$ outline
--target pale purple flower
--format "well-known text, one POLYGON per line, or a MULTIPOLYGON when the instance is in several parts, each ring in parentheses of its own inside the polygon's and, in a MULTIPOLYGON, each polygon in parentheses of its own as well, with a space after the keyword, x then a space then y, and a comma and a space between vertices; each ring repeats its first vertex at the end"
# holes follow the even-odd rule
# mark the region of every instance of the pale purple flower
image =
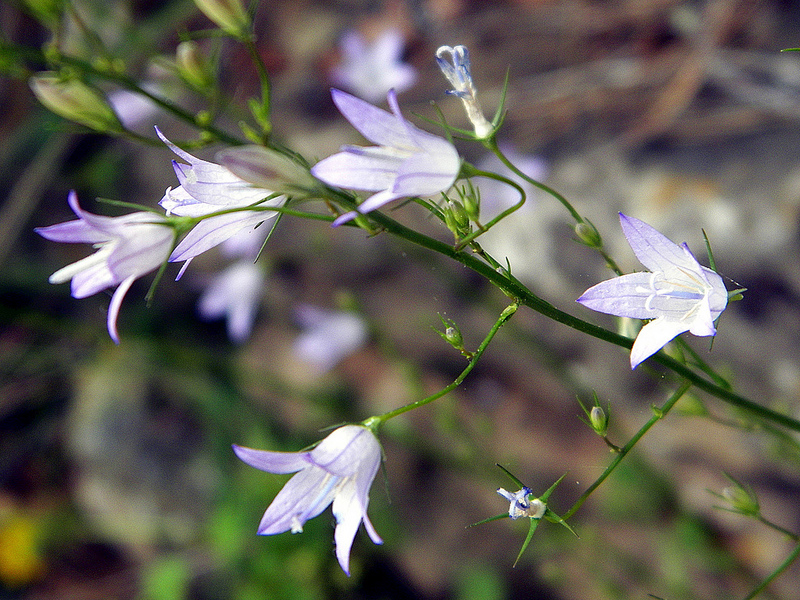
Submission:
POLYGON ((122 301, 134 280, 156 269, 166 261, 174 242, 174 232, 162 216, 153 213, 141 211, 118 217, 108 217, 93 214, 80 209, 76 193, 71 191, 67 201, 79 219, 46 227, 36 228, 37 233, 52 241, 71 243, 91 243, 98 249, 95 253, 55 272, 48 280, 52 283, 61 283, 71 280, 71 291, 74 298, 84 298, 113 286, 118 286, 114 293, 108 310, 107 325, 110 336, 115 343, 119 343, 116 322, 122 301))
MULTIPOLYGON (((173 165, 180 184, 178 188, 167 190, 159 204, 170 214, 181 216, 200 217, 224 210, 244 208, 256 205, 274 207, 281 206, 286 200, 285 196, 275 196, 273 191, 257 187, 240 178, 223 166, 197 158, 181 149, 171 142, 156 128, 158 135, 171 150, 188 164, 173 161, 173 165)), ((252 228, 276 216, 275 211, 235 211, 203 219, 181 240, 170 257, 171 262, 189 261, 196 256, 216 246, 245 228, 252 228)))
POLYGON ((632 348, 630 360, 632 369, 656 352, 675 337, 686 331, 698 336, 712 336, 716 334, 715 321, 727 305, 728 295, 722 279, 716 272, 699 264, 685 243, 679 246, 645 223, 620 213, 622 229, 637 258, 650 272, 633 273, 602 282, 587 290, 577 301, 593 310, 623 317, 650 320, 640 331, 632 348))
POLYGON ((535 519, 540 519, 546 511, 546 504, 537 498, 533 499, 528 499, 532 493, 531 489, 526 486, 515 492, 510 492, 502 488, 497 488, 497 493, 510 502, 509 511, 509 516, 513 521, 522 517, 527 517, 535 519))
POLYGON ((368 493, 381 461, 381 449, 377 439, 371 430, 359 425, 346 425, 335 430, 310 451, 293 453, 263 451, 233 445, 233 450, 240 459, 251 466, 264 471, 277 474, 296 473, 279 492, 264 514, 258 529, 259 535, 270 535, 284 532, 301 533, 306 521, 318 515, 332 503, 336 525, 334 537, 338 562, 349 577, 349 555, 355 535, 362 521, 372 541, 382 545, 382 541, 367 516, 368 493))
POLYGON ((417 76, 416 70, 411 66, 402 62, 404 42, 401 32, 395 28, 387 28, 371 44, 358 31, 349 31, 342 38, 340 45, 343 57, 340 64, 333 68, 331 76, 335 84, 346 89, 369 102, 380 102, 392 88, 399 93, 410 88, 416 80, 417 76))
POLYGON ((216 275, 206 287, 198 302, 198 310, 201 316, 209 320, 226 317, 228 337, 235 343, 244 343, 251 333, 264 287, 265 275, 262 267, 248 259, 243 259, 233 263, 216 275))
POLYGON ((312 169, 312 174, 325 183, 344 188, 377 192, 359 205, 357 210, 342 215, 334 222, 335 226, 350 220, 360 213, 367 213, 399 198, 431 195, 447 190, 455 181, 460 170, 460 158, 454 146, 447 140, 416 128, 402 117, 394 91, 390 91, 387 98, 392 114, 342 91, 333 89, 332 94, 334 102, 345 117, 362 135, 377 145, 369 147, 343 146, 342 151, 319 162, 312 169))
POLYGON ((366 342, 368 335, 368 327, 364 320, 356 313, 347 311, 327 310, 308 305, 299 306, 296 315, 304 331, 295 339, 294 348, 298 356, 304 361, 314 365, 323 372, 330 370, 343 359, 357 350, 366 342))
MULTIPOLYGON (((149 97, 134 91, 126 89, 118 89, 108 93, 106 97, 108 102, 125 128, 130 130, 148 121, 152 122, 152 118, 161 110, 149 97)), ((160 95, 163 91, 158 83, 151 82, 145 82, 140 85, 142 89, 155 95, 160 95)))

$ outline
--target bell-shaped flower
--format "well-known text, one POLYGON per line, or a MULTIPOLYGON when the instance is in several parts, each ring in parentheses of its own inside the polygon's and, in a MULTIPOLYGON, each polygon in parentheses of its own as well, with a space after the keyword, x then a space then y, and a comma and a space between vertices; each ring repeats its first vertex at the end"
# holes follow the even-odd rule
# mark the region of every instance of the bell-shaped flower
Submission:
POLYGON ((297 319, 304 330, 295 340, 294 349, 301 359, 316 366, 320 371, 328 371, 345 358, 357 350, 368 340, 368 325, 357 313, 350 311, 328 310, 309 305, 301 305, 296 312, 297 319))
POLYGON ((178 216, 201 217, 221 211, 234 209, 233 211, 203 219, 180 241, 170 257, 170 262, 189 261, 196 256, 216 246, 245 228, 252 228, 276 216, 277 212, 266 210, 234 210, 255 206, 278 207, 285 202, 286 196, 275 196, 273 191, 258 187, 242 179, 223 166, 197 158, 181 149, 171 142, 156 128, 158 135, 173 152, 186 162, 172 161, 180 186, 174 189, 169 188, 159 203, 167 212, 178 216))
POLYGON ((241 259, 228 266, 214 277, 205 288, 198 302, 198 311, 203 318, 210 320, 226 317, 228 337, 235 343, 243 343, 250 336, 264 288, 265 274, 263 267, 249 259, 241 259))
POLYGON ((404 43, 402 33, 396 28, 390 27, 381 32, 371 44, 358 31, 349 31, 341 38, 340 46, 343 61, 331 71, 331 77, 335 84, 346 89, 369 102, 380 102, 392 88, 398 92, 402 92, 413 85, 417 77, 416 70, 410 65, 402 62, 404 43))
POLYGON ((359 425, 346 425, 335 430, 310 451, 293 453, 263 451, 233 445, 233 450, 240 459, 251 466, 264 471, 277 474, 296 473, 277 495, 264 514, 258 529, 259 535, 270 535, 284 532, 301 533, 306 521, 318 515, 332 503, 336 526, 334 535, 337 559, 342 569, 349 576, 349 554, 356 533, 362 520, 372 541, 377 544, 383 544, 367 515, 368 493, 381 461, 380 443, 370 429, 359 425))
POLYGON ((378 192, 365 200, 357 209, 341 216, 334 222, 334 226, 347 222, 360 213, 367 213, 399 198, 431 195, 445 191, 455 182, 460 170, 460 158, 456 149, 448 140, 418 129, 402 117, 394 91, 389 92, 387 99, 392 112, 385 111, 342 91, 332 89, 333 101, 345 118, 365 137, 378 146, 343 146, 342 151, 319 162, 312 169, 312 174, 327 184, 349 189, 378 192))
POLYGON ((699 264, 685 243, 679 246, 642 221, 619 213, 622 229, 637 258, 651 272, 640 272, 621 276, 600 283, 587 290, 577 301, 587 307, 603 313, 649 321, 639 332, 631 351, 630 361, 632 369, 656 352, 679 334, 687 331, 698 336, 712 336, 716 334, 715 321, 727 305, 728 295, 722 279, 716 272, 699 264))
POLYGON ((55 272, 48 280, 52 283, 61 283, 71 280, 71 290, 74 298, 84 298, 113 286, 118 286, 112 297, 108 312, 107 323, 109 334, 115 343, 119 343, 116 322, 122 301, 134 280, 158 268, 167 258, 174 242, 174 232, 161 215, 143 211, 117 217, 100 216, 82 210, 74 191, 69 194, 68 203, 79 219, 46 227, 36 228, 37 233, 52 241, 71 243, 91 243, 98 249, 95 253, 55 272))

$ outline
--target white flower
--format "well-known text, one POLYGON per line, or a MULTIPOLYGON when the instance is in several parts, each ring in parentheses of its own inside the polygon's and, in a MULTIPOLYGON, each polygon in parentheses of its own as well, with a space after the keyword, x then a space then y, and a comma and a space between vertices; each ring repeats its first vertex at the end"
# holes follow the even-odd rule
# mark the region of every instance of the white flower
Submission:
POLYGON ((350 189, 378 192, 365 200, 357 209, 339 217, 333 224, 338 225, 354 218, 357 214, 370 212, 397 198, 432 195, 446 190, 455 182, 460 170, 460 158, 454 146, 445 139, 418 129, 405 120, 400 112, 395 93, 390 91, 387 98, 392 114, 344 92, 334 89, 332 93, 334 102, 345 117, 363 136, 378 145, 373 147, 343 146, 342 151, 319 162, 312 169, 312 174, 327 184, 350 189))
POLYGON ((514 520, 524 517, 528 517, 534 519, 539 519, 546 513, 546 504, 537 498, 529 499, 532 492, 530 488, 524 487, 516 492, 510 492, 502 488, 498 488, 497 493, 508 500, 510 502, 509 513, 509 517, 514 520))
POLYGON ((577 301, 590 309, 618 316, 650 320, 640 331, 632 348, 630 361, 632 369, 656 352, 676 336, 686 331, 698 336, 712 336, 716 334, 714 322, 727 306, 728 294, 722 279, 717 273, 699 264, 685 243, 679 246, 642 221, 620 213, 621 226, 630 246, 641 263, 651 271, 620 276, 600 283, 587 290, 577 301))
MULTIPOLYGON (((156 128, 158 135, 171 150, 188 164, 172 161, 180 184, 178 188, 167 190, 160 204, 167 212, 178 216, 201 217, 223 210, 247 208, 255 205, 269 207, 281 206, 286 200, 285 196, 272 197, 273 191, 257 187, 237 176, 223 166, 199 159, 181 149, 171 142, 156 128)), ((182 270, 181 275, 191 259, 221 243, 245 228, 253 228, 277 215, 275 211, 240 210, 206 218, 199 222, 178 244, 170 257, 171 262, 188 261, 182 270)))
POLYGON ((227 318, 227 330, 229 338, 236 343, 244 343, 251 333, 264 287, 265 277, 263 268, 249 259, 242 259, 231 264, 213 278, 202 294, 198 302, 198 310, 205 319, 227 318))
POLYGON ((305 331, 296 338, 294 345, 295 350, 301 359, 316 366, 322 371, 328 371, 346 357, 354 352, 366 342, 368 334, 367 325, 360 316, 352 312, 326 310, 304 304, 297 311, 297 318, 305 331))
POLYGON ((488 138, 494 131, 494 127, 485 117, 477 97, 477 92, 472 77, 469 53, 466 47, 462 45, 453 47, 443 46, 436 50, 436 60, 442 72, 454 88, 450 93, 460 98, 470 121, 473 125, 476 136, 480 139, 488 138), (445 58, 448 54, 450 59, 445 58))
POLYGON ((355 31, 348 31, 341 40, 342 62, 332 70, 331 75, 335 84, 370 102, 380 102, 391 89, 401 92, 411 87, 417 79, 416 70, 411 66, 402 62, 404 40, 399 30, 395 28, 387 28, 372 43, 368 43, 362 35, 355 31))
POLYGON ((80 209, 76 193, 71 191, 68 198, 69 205, 79 219, 36 229, 39 234, 52 241, 72 243, 91 243, 98 249, 95 253, 54 273, 48 280, 52 283, 61 283, 71 280, 71 290, 74 298, 84 298, 116 285, 108 311, 107 325, 110 336, 115 343, 119 343, 116 321, 122 301, 134 280, 158 268, 167 259, 174 240, 174 232, 162 216, 153 213, 141 211, 118 217, 108 217, 93 214, 80 209))
POLYGON ((296 473, 277 495, 264 514, 258 529, 259 535, 271 535, 284 532, 301 533, 306 521, 318 515, 332 503, 336 524, 334 536, 338 563, 349 577, 349 555, 355 535, 362 520, 372 541, 377 544, 383 544, 367 515, 368 493, 381 461, 381 451, 379 443, 372 431, 360 425, 346 425, 335 430, 310 451, 293 453, 263 451, 233 445, 233 450, 240 459, 251 466, 275 474, 296 473))

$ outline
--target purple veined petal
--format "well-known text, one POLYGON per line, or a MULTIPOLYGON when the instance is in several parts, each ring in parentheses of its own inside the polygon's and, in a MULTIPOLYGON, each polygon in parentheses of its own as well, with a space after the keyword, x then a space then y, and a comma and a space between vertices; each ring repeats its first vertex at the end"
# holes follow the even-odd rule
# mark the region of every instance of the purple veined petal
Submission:
POLYGON ((219 209, 220 207, 203 204, 191 196, 180 185, 176 188, 167 188, 159 204, 165 211, 168 216, 174 215, 179 216, 189 216, 191 217, 202 216, 219 209))
MULTIPOLYGON (((409 138, 405 120, 390 113, 352 95, 335 88, 331 90, 334 103, 342 114, 365 138, 378 145, 414 149, 414 145, 409 138)), ((389 97, 395 94, 390 90, 389 97)))
POLYGON ((328 472, 341 477, 349 477, 359 472, 364 462, 370 460, 373 456, 380 460, 380 446, 377 440, 370 430, 362 426, 356 425, 346 425, 335 430, 317 445, 309 454, 312 463, 328 472))
POLYGON ((454 183, 460 168, 460 161, 457 154, 454 155, 455 161, 438 162, 435 157, 425 154, 416 154, 405 160, 399 170, 391 192, 407 197, 432 195, 446 190, 454 183))
POLYGON ((306 453, 300 452, 276 452, 259 450, 237 445, 232 446, 234 452, 238 458, 250 466, 263 471, 276 474, 284 474, 293 473, 302 469, 310 466, 306 453))
POLYGON ((651 226, 635 218, 619 213, 622 229, 627 240, 637 258, 645 267, 654 272, 658 271, 669 272, 677 267, 681 267, 694 271, 700 266, 691 254, 687 255, 683 248, 670 240, 651 226))
POLYGON ((180 242, 173 251, 169 258, 169 262, 179 262, 191 259, 200 254, 207 251, 240 232, 248 227, 252 227, 264 222, 273 218, 277 214, 267 211, 239 211, 210 217, 198 223, 180 242))
POLYGON ((644 272, 625 275, 601 282, 586 290, 577 302, 595 311, 622 317, 649 319, 656 316, 647 305, 648 298, 653 294, 650 290, 653 274, 644 272))
POLYGON ((339 187, 368 191, 377 191, 386 189, 393 185, 396 177, 396 172, 402 163, 402 159, 397 158, 393 160, 389 159, 379 158, 365 154, 359 154, 349 151, 345 151, 333 155, 322 160, 311 169, 313 175, 325 183, 339 187))
MULTIPOLYGON (((388 203, 398 199, 404 197, 404 193, 397 193, 391 190, 383 190, 369 197, 357 207, 357 213, 365 214, 381 207, 388 203)), ((345 221, 340 221, 341 217, 340 217, 334 222, 338 224, 345 221)))
POLYGON ((630 360, 631 368, 634 369, 642 362, 654 354, 670 341, 678 335, 688 330, 688 326, 684 322, 668 320, 664 318, 659 318, 646 324, 640 331, 634 343, 631 351, 630 360))
POLYGON ((47 239, 58 242, 75 243, 99 243, 107 241, 112 237, 111 232, 115 230, 113 218, 97 215, 85 211, 80 207, 75 190, 70 190, 68 197, 68 204, 79 219, 36 229, 34 230, 47 239))
POLYGON ((117 321, 122 302, 125 296, 136 278, 136 275, 132 275, 119 284, 113 295, 109 306, 107 318, 107 327, 110 337, 117 346, 120 342, 117 327, 117 321))
POLYGON ((171 248, 174 235, 173 229, 165 225, 152 224, 154 225, 137 225, 136 234, 121 238, 108 260, 108 268, 118 280, 134 275, 138 277, 158 268, 166 259, 171 248))
POLYGON ((338 490, 336 484, 340 481, 321 469, 307 468, 296 473, 280 491, 267 509, 261 521, 258 531, 259 535, 272 535, 287 531, 300 532, 305 522, 317 516, 331 504, 338 490))

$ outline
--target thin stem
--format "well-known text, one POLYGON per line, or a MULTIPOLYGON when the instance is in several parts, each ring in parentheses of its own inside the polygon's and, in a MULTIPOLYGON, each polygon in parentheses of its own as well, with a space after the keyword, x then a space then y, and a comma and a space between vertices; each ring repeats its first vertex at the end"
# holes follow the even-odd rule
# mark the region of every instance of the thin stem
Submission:
POLYGON ((265 138, 268 138, 271 132, 271 88, 269 76, 262 58, 258 52, 252 37, 244 38, 243 42, 247 49, 250 55, 259 77, 261 92, 261 107, 262 113, 256 116, 262 129, 265 138))
MULTIPOLYGON (((479 274, 491 282, 511 298, 548 318, 591 336, 621 347, 630 350, 634 340, 578 318, 557 308, 548 302, 537 296, 504 269, 497 269, 469 253, 457 250, 451 246, 417 231, 410 229, 378 211, 374 211, 368 216, 388 232, 409 242, 436 252, 455 260, 479 274)), ((693 386, 714 396, 732 406, 748 411, 752 416, 772 422, 800 433, 800 421, 760 405, 732 391, 709 380, 660 350, 649 359, 656 362, 669 369, 682 378, 688 380, 693 386)))
POLYGON ((667 415, 681 397, 688 391, 691 386, 691 382, 685 381, 660 408, 654 410, 654 414, 630 440, 617 453, 614 459, 596 481, 591 485, 584 492, 567 512, 563 515, 562 519, 567 519, 573 515, 589 497, 605 480, 617 467, 636 444, 649 430, 655 423, 667 415))
POLYGON ((505 308, 500 315, 498 319, 473 355, 467 366, 452 383, 432 395, 399 408, 393 410, 378 416, 371 417, 365 422, 365 426, 374 427, 383 422, 412 410, 428 404, 444 396, 461 384, 477 363, 499 329, 516 311, 519 306, 515 303, 505 308))
POLYGON ((800 556, 800 544, 798 544, 782 564, 777 567, 772 573, 746 596, 743 600, 751 600, 759 594, 775 579, 800 556))

